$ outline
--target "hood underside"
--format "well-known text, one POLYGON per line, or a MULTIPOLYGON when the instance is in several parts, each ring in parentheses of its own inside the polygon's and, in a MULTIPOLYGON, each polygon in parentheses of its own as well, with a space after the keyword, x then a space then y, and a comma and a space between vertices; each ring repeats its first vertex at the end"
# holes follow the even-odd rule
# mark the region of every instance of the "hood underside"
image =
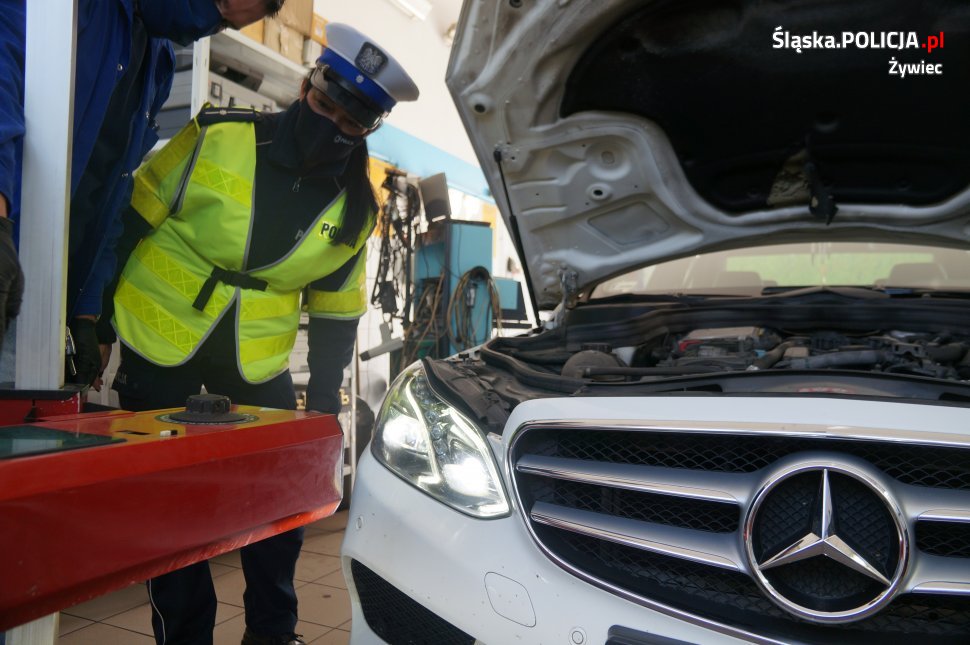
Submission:
POLYGON ((970 249, 970 64, 970 5, 962 0, 748 1, 539 0, 527 2, 466 1, 448 72, 448 84, 507 224, 520 241, 533 295, 541 308, 553 308, 562 299, 561 274, 574 271, 579 289, 635 267, 705 251, 788 241, 840 240, 909 241, 970 249))

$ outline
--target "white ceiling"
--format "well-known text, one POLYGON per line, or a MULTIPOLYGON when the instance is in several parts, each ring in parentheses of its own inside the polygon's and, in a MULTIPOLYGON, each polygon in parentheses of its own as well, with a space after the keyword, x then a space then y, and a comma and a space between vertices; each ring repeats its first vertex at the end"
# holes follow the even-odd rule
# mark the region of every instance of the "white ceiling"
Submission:
POLYGON ((429 16, 429 20, 434 22, 439 29, 446 31, 451 24, 457 22, 460 12, 462 4, 462 0, 430 0, 433 8, 429 16))

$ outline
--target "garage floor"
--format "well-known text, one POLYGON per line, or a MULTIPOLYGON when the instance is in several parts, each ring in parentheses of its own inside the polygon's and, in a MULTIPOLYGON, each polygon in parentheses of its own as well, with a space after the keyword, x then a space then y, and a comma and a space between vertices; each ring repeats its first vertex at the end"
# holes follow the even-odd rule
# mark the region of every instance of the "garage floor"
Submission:
MULTIPOLYGON (((349 642, 351 619, 351 606, 339 563, 338 555, 347 519, 347 510, 308 526, 296 573, 300 620, 296 629, 308 643, 319 645, 341 645, 349 642)), ((144 583, 127 588, 61 611, 59 645, 153 645, 150 608, 144 583)), ((232 552, 209 561, 219 602, 214 633, 214 645, 239 645, 245 627, 242 597, 244 582, 238 552, 232 552)))

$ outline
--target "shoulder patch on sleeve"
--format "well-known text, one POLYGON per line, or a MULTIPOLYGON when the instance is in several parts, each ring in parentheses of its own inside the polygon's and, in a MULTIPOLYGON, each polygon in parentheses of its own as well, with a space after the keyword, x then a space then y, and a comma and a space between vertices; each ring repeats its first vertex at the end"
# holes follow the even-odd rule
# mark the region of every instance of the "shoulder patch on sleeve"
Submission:
POLYGON ((232 122, 253 122, 257 121, 261 118, 261 114, 253 108, 245 107, 237 107, 204 107, 199 113, 196 120, 200 126, 206 126, 219 123, 232 122))

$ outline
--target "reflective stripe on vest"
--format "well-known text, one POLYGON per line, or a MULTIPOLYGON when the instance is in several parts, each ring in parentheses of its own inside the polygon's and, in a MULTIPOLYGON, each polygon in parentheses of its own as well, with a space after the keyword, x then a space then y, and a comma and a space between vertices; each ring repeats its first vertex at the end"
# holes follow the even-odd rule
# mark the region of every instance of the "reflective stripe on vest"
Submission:
POLYGON ((358 318, 366 312, 367 304, 367 294, 365 269, 366 265, 366 248, 360 255, 351 273, 337 291, 321 291, 311 288, 308 291, 307 311, 311 317, 346 319, 358 318))
MULTIPOLYGON (((243 378, 254 383, 269 380, 287 368, 299 321, 300 296, 304 286, 339 269, 357 254, 373 228, 373 214, 354 247, 332 243, 333 230, 341 225, 345 196, 343 192, 319 214, 312 227, 288 254, 272 265, 250 271, 242 271, 251 229, 253 184, 256 164, 254 127, 249 123, 221 123, 206 127, 200 144, 180 139, 176 153, 159 152, 141 172, 143 190, 152 191, 133 204, 138 210, 179 201, 179 211, 167 215, 135 251, 126 266, 116 296, 115 327, 126 344, 147 359, 163 366, 181 365, 193 355, 229 306, 237 306, 237 351, 243 378), (214 267, 247 275, 267 283, 264 291, 235 287, 216 280, 202 312, 191 307, 214 267), (186 168, 190 172, 181 197, 176 197, 186 168), (186 163, 172 162, 178 156, 186 163)), ((344 316, 351 299, 342 292, 329 303, 337 317, 344 316)), ((363 285, 363 263, 351 275, 363 285)), ((360 299, 355 283, 352 296, 360 299)))
POLYGON ((366 311, 366 287, 362 286, 349 292, 326 292, 311 290, 309 294, 309 300, 308 313, 312 317, 343 319, 353 319, 361 317, 366 311))
POLYGON ((150 164, 145 164, 135 172, 133 182, 132 205, 153 228, 157 228, 170 213, 172 202, 184 170, 195 147, 199 129, 194 120, 188 123, 168 144, 153 157, 150 164))

